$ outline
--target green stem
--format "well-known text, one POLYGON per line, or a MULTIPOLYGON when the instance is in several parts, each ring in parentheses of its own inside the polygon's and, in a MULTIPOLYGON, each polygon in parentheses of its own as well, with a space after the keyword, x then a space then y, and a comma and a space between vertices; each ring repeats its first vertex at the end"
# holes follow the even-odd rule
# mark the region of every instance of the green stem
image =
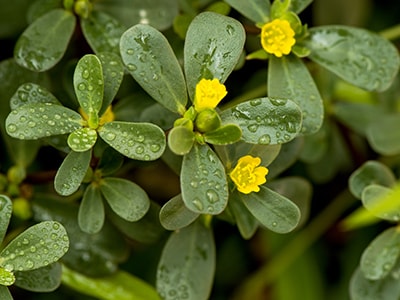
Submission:
POLYGON ((400 24, 399 24, 392 27, 386 29, 380 32, 380 35, 389 40, 395 40, 400 38, 400 24))
POLYGON ((353 204, 355 199, 348 190, 345 190, 329 205, 305 228, 301 231, 274 257, 270 260, 251 276, 240 286, 235 300, 244 299, 259 299, 258 296, 262 294, 262 290, 268 285, 276 281, 283 272, 298 258, 335 223, 349 206, 353 204))

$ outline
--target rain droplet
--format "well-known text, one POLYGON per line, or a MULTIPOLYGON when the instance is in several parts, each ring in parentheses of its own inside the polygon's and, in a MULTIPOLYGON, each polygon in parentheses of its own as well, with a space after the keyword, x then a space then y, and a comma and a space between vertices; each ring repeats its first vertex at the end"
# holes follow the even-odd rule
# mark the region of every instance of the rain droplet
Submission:
POLYGON ((24 122, 28 119, 24 116, 21 116, 20 119, 21 122, 24 122))
POLYGON ((128 70, 133 71, 135 71, 137 69, 136 65, 132 64, 128 64, 127 66, 128 70))
POLYGON ((37 250, 35 246, 31 246, 30 248, 30 252, 34 253, 35 251, 36 253, 36 249, 37 250))
POLYGON ((272 222, 272 227, 276 227, 277 226, 277 222, 272 222))
POLYGON ((257 106, 261 104, 262 103, 261 99, 254 99, 250 101, 250 105, 253 106, 257 106))
POLYGON ((287 101, 282 99, 270 99, 271 104, 272 104, 276 106, 281 106, 285 105, 287 101))
POLYGON ((55 121, 51 120, 50 119, 47 123, 49 124, 47 125, 54 126, 55 125, 55 121))
POLYGON ((131 49, 127 49, 126 53, 129 55, 133 55, 134 53, 134 49, 130 48, 131 49))
POLYGON ((139 142, 143 142, 145 139, 146 138, 142 135, 138 135, 136 138, 137 141, 139 142))
POLYGON ((31 269, 34 267, 34 262, 31 260, 27 260, 26 263, 26 268, 31 269))
POLYGON ((12 133, 16 131, 17 130, 17 126, 14 124, 9 124, 7 127, 8 132, 12 133))
POLYGON ((86 85, 84 83, 80 83, 78 86, 78 89, 82 91, 86 89, 86 85))
POLYGON ((144 147, 142 146, 137 146, 135 150, 136 153, 138 154, 142 154, 144 151, 144 147))
POLYGON ((107 133, 105 137, 107 141, 111 141, 115 140, 116 136, 115 134, 110 132, 111 133, 107 133))
POLYGON ((271 142, 271 138, 268 134, 264 134, 266 135, 263 135, 259 138, 258 143, 261 144, 269 144, 271 142))
POLYGON ((89 70, 85 69, 84 71, 83 69, 82 76, 84 79, 88 79, 90 75, 90 74, 89 70))
POLYGON ((155 153, 158 152, 161 148, 161 146, 157 144, 153 144, 150 146, 150 150, 155 153))
POLYGON ((289 141, 290 139, 290 135, 286 134, 284 136, 284 140, 289 141))
POLYGON ((250 132, 255 133, 258 129, 259 125, 257 124, 252 124, 247 127, 250 132))
POLYGON ((226 30, 229 35, 233 35, 235 31, 234 27, 230 25, 227 25, 226 28, 226 30))
POLYGON ((190 184, 193 188, 197 188, 198 186, 198 182, 196 181, 191 181, 190 184))
POLYGON ((202 202, 198 199, 197 198, 192 201, 192 202, 195 207, 199 210, 201 211, 204 208, 202 202))
POLYGON ((206 194, 208 202, 213 203, 215 203, 219 201, 219 198, 218 193, 213 190, 209 189, 210 190, 207 190, 206 194))
POLYGON ((144 156, 144 160, 146 161, 150 160, 150 156, 147 154, 145 155, 144 156))

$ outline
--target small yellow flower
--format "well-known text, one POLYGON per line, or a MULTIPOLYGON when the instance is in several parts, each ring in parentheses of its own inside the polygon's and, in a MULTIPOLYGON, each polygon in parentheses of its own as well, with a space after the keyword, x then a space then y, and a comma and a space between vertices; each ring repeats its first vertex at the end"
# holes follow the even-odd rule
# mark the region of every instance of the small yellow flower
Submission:
POLYGON ((278 57, 289 54, 292 48, 296 41, 294 38, 295 34, 294 30, 291 28, 290 23, 286 20, 276 19, 272 21, 263 25, 261 33, 261 43, 264 50, 268 53, 273 54, 278 57))
POLYGON ((198 112, 204 109, 209 108, 214 109, 219 103, 226 95, 227 93, 226 89, 224 85, 220 83, 218 79, 215 78, 211 80, 205 79, 201 79, 196 86, 195 92, 194 107, 198 112))
POLYGON ((266 167, 260 166, 261 160, 259 157, 254 157, 247 155, 240 158, 235 168, 231 171, 229 175, 232 180, 235 184, 239 192, 246 194, 253 192, 261 191, 259 185, 266 183, 266 178, 265 178, 269 171, 266 167))

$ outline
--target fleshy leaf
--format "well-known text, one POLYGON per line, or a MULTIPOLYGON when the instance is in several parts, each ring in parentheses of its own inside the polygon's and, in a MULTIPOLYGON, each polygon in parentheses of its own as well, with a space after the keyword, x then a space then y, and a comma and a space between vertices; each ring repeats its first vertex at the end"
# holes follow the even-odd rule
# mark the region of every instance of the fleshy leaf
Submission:
POLYGON ((364 251, 361 258, 360 264, 360 268, 366 278, 373 280, 378 280, 383 278, 388 275, 396 263, 400 253, 400 249, 398 245, 400 244, 400 232, 394 227, 393 227, 386 230, 377 236, 368 246, 364 251))
POLYGON ((55 9, 35 20, 23 33, 19 38, 14 49, 14 56, 17 63, 33 71, 45 71, 51 68, 59 62, 64 54, 74 30, 76 21, 74 15, 68 11, 60 9, 55 9), (48 47, 50 43, 52 47, 48 47))
POLYGON ((190 151, 193 146, 195 138, 193 131, 183 126, 179 126, 172 128, 168 134, 168 143, 169 149, 173 152, 178 155, 184 155, 190 152, 190 151))
POLYGON ((60 102, 46 89, 34 83, 25 83, 19 87, 15 93, 10 100, 10 106, 11 110, 17 109, 19 107, 29 103, 45 103, 60 104, 60 102))
POLYGON ((266 23, 269 21, 270 5, 270 1, 260 0, 249 0, 245 1, 241 0, 225 0, 227 3, 246 17, 256 23, 266 23))
POLYGON ((88 18, 81 18, 81 23, 82 31, 84 35, 90 46, 96 54, 103 52, 111 52, 119 54, 119 44, 120 38, 124 31, 125 31, 125 27, 121 24, 114 18, 107 14, 100 11, 93 11, 88 18))
POLYGON ((13 300, 13 298, 9 291, 7 287, 0 284, 0 299, 5 300, 13 300))
POLYGON ((150 206, 149 198, 144 190, 136 184, 126 179, 107 177, 100 181, 100 189, 102 194, 107 201, 113 211, 122 218, 128 221, 137 221, 145 215, 150 206))
POLYGON ((302 60, 292 55, 279 58, 272 56, 269 61, 268 76, 268 94, 270 98, 289 99, 295 102, 300 108, 303 114, 303 121, 301 133, 310 134, 317 132, 322 125, 324 114, 323 102, 315 83, 308 70, 302 61, 302 60))
POLYGON ((30 103, 17 108, 9 114, 6 120, 6 129, 8 134, 13 137, 20 139, 37 139, 54 135, 59 135, 69 133, 82 127, 83 119, 78 113, 68 108, 58 105, 50 103, 30 103))
POLYGON ((345 26, 336 25, 332 26, 326 26, 316 27, 309 29, 310 35, 304 45, 311 50, 309 58, 337 75, 347 81, 355 85, 370 91, 382 91, 387 89, 391 84, 399 68, 399 55, 397 49, 387 40, 374 33, 363 29, 345 26))
POLYGON ((104 90, 104 81, 102 67, 101 63, 98 57, 92 54, 87 54, 79 60, 74 72, 73 81, 75 92, 80 105, 82 109, 88 117, 89 127, 96 129, 98 125, 98 114, 102 106, 104 90))
POLYGON ((80 186, 83 179, 88 169, 90 163, 91 157, 91 151, 80 152, 70 151, 59 168, 56 174, 54 181, 54 185, 55 189, 60 195, 67 196, 72 194, 77 191, 80 186))
POLYGON ((111 53, 99 53, 97 57, 101 60, 103 74, 104 84, 104 95, 101 109, 99 113, 100 118, 106 110, 111 104, 118 91, 122 81, 124 73, 123 65, 122 64, 121 59, 117 54, 111 53))
POLYGON ((54 263, 47 266, 37 269, 31 271, 17 272, 15 273, 16 278, 15 285, 26 290, 37 292, 49 292, 53 291, 58 288, 61 282, 61 263, 54 263))
POLYGON ((185 204, 191 211, 201 214, 220 214, 225 208, 228 201, 228 190, 225 169, 218 157, 214 152, 207 144, 201 145, 195 143, 190 152, 184 156, 183 160, 180 180, 181 182, 182 197, 185 204))
POLYGON ((361 199, 365 208, 374 215, 382 219, 395 222, 400 222, 400 184, 396 184, 392 189, 382 186, 376 184, 372 184, 363 189, 361 199))
POLYGON ((114 121, 104 124, 98 132, 101 138, 109 145, 122 154, 130 158, 145 161, 158 159, 162 154, 166 145, 164 132, 156 125, 149 123, 138 123, 114 121))
POLYGON ((198 221, 178 231, 173 232, 169 238, 163 250, 158 266, 156 285, 159 293, 162 298, 166 300, 184 299, 199 300, 209 299, 215 270, 215 247, 212 232, 209 228, 205 228, 201 222, 198 221), (171 290, 174 291, 171 295, 171 290), (184 255, 177 255, 180 253, 184 255))
POLYGON ((5 268, 12 271, 25 271, 34 270, 48 265, 57 261, 68 251, 69 245, 69 239, 64 227, 60 223, 53 221, 44 221, 30 227, 16 237, 4 248, 0 254, 2 265, 5 268))
POLYGON ((187 95, 185 82, 182 70, 176 57, 168 41, 162 33, 148 25, 139 24, 132 27, 122 35, 120 45, 121 57, 128 71, 133 77, 142 87, 145 91, 161 104, 170 110, 182 114, 185 112, 185 106, 187 102, 187 95))
POLYGON ((78 223, 80 228, 85 232, 92 234, 96 233, 100 231, 104 223, 104 217, 105 217, 103 201, 99 188, 93 184, 90 184, 86 189, 79 207, 78 218, 78 223))
POLYGON ((378 184, 383 186, 390 187, 396 183, 396 179, 393 173, 390 168, 383 164, 377 161, 366 161, 363 165, 353 172, 349 178, 349 188, 352 194, 356 197, 360 199, 364 188, 371 184, 378 184))
POLYGON ((209 79, 217 78, 223 84, 236 65, 242 53, 245 39, 245 33, 242 25, 236 20, 229 17, 210 12, 205 12, 196 16, 189 27, 186 37, 184 48, 184 64, 188 90, 191 99, 194 99, 195 86, 202 78, 209 79))
POLYGON ((294 203, 285 197, 273 191, 266 187, 260 186, 260 192, 253 192, 247 195, 240 193, 240 197, 247 208, 261 224, 272 231, 279 233, 287 233, 295 229, 299 222, 300 218, 300 210, 294 203))
POLYGON ((92 148, 94 145, 97 139, 97 132, 93 129, 86 127, 82 128, 80 128, 71 133, 68 137, 67 141, 69 146, 73 151, 78 152, 84 152, 92 148))
POLYGON ((199 214, 192 211, 187 208, 184 203, 180 194, 171 199, 167 202, 163 206, 160 211, 160 221, 163 227, 168 230, 177 230, 185 227, 195 221, 199 214))
POLYGON ((301 128, 302 116, 301 112, 298 106, 292 100, 270 99, 265 97, 244 102, 236 106, 226 110, 221 113, 221 118, 224 124, 229 123, 237 124, 242 129, 242 140, 248 143, 257 144, 280 144, 288 142, 297 136, 301 128))
POLYGON ((258 228, 259 224, 258 220, 251 214, 244 204, 241 198, 239 193, 231 193, 229 200, 228 207, 230 211, 233 215, 240 233, 244 239, 250 239, 255 233, 258 228))
POLYGON ((379 153, 385 155, 394 155, 400 153, 400 130, 398 130, 400 123, 400 114, 394 115, 385 115, 384 117, 374 120, 374 122, 371 122, 367 128, 367 138, 372 148, 379 153))
POLYGON ((241 128, 234 124, 225 124, 227 125, 223 125, 215 130, 208 132, 207 131, 204 135, 205 142, 216 145, 225 145, 234 143, 240 140, 242 135, 242 133, 241 128))
POLYGON ((10 199, 5 195, 0 195, 0 245, 3 240, 7 230, 10 220, 12 212, 12 203, 10 199))
POLYGON ((314 1, 312 0, 291 0, 290 3, 290 10, 297 14, 298 14, 302 11, 309 5, 314 1))
POLYGON ((106 300, 161 300, 155 289, 145 281, 121 270, 116 272, 111 275, 99 278, 94 276, 86 276, 69 268, 64 265, 62 271, 62 283, 70 288, 83 294, 91 296, 97 299, 106 300))

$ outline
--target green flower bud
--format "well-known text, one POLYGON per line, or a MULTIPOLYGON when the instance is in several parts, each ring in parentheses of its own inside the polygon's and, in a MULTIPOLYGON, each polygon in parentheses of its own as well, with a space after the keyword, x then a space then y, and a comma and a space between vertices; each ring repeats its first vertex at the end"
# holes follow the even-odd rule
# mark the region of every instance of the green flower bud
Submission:
POLYGON ((174 123, 174 127, 176 127, 181 126, 186 128, 190 130, 191 131, 193 131, 193 127, 194 128, 192 120, 188 119, 184 117, 177 119, 174 123))
POLYGON ((200 132, 204 133, 207 132, 214 130, 220 127, 221 125, 221 121, 220 117, 217 112, 213 109, 204 109, 198 114, 196 119, 195 122, 196 129, 200 132))
POLYGON ((75 13, 79 16, 83 18, 88 18, 93 9, 93 7, 92 3, 88 0, 79 0, 75 2, 74 9, 75 13))
POLYGON ((24 198, 20 197, 13 199, 13 214, 23 220, 27 220, 31 218, 32 217, 32 213, 30 204, 28 200, 24 198))
POLYGON ((9 169, 7 173, 8 180, 12 183, 17 184, 21 183, 25 178, 26 176, 26 171, 24 167, 17 165, 15 165, 9 169))

